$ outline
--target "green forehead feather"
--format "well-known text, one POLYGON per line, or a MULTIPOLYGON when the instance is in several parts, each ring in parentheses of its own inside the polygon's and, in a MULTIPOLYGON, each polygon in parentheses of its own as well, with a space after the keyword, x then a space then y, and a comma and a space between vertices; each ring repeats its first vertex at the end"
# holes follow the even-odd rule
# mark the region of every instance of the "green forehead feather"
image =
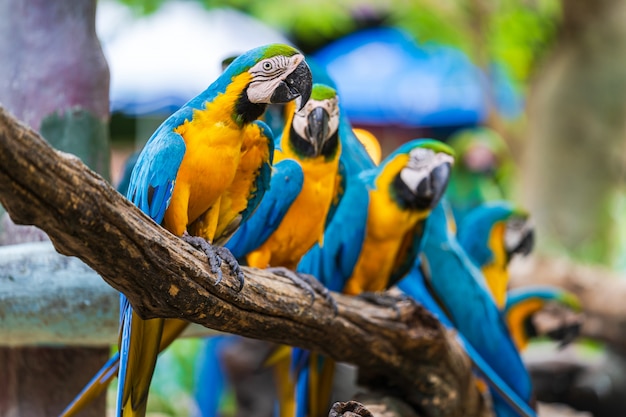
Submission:
POLYGON ((292 55, 300 54, 300 51, 290 46, 282 44, 270 44, 265 50, 263 54, 263 59, 264 59, 279 55, 283 55, 289 57, 294 56, 292 55))
POLYGON ((453 149, 449 146, 440 141, 433 139, 423 139, 419 142, 421 142, 420 147, 430 149, 434 151, 434 152, 438 152, 445 153, 454 157, 455 153, 453 149))
POLYGON ((569 307, 576 312, 578 312, 582 311, 582 305, 580 301, 577 296, 572 293, 564 291, 560 296, 559 298, 562 303, 569 307))
POLYGON ((326 85, 322 84, 314 84, 312 88, 311 99, 318 101, 329 99, 336 97, 336 91, 332 88, 326 85))
POLYGON ((515 217, 524 219, 528 219, 530 217, 530 213, 521 207, 515 206, 512 211, 511 216, 511 217, 515 217))

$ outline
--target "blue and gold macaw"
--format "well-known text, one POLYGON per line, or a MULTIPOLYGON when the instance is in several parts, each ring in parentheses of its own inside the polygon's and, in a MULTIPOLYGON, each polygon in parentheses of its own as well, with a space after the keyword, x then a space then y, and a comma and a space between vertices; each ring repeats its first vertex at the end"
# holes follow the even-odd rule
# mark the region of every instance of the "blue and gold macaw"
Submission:
POLYGON ((382 162, 379 166, 348 179, 346 191, 338 207, 333 220, 324 233, 324 244, 315 246, 303 259, 297 270, 314 275, 330 290, 355 295, 365 292, 380 292, 392 286, 409 271, 417 254, 420 233, 415 233, 429 215, 433 201, 438 201, 445 188, 453 159, 451 149, 439 141, 428 139, 410 141, 400 147, 382 162))
MULTIPOLYGON (((251 50, 235 59, 209 88, 188 102, 164 122, 151 137, 139 157, 131 177, 127 197, 145 213, 168 230, 206 253, 213 272, 221 276, 220 266, 223 260, 231 266, 243 285, 243 276, 236 261, 226 249, 210 245, 232 233, 263 195, 272 155, 272 137, 266 125, 258 120, 268 104, 289 102, 299 97, 304 104, 310 95, 312 80, 310 71, 301 53, 288 45, 272 44, 251 50)), ((145 415, 148 390, 161 343, 164 323, 162 319, 143 320, 134 312, 127 299, 121 294, 119 383, 118 388, 118 415, 145 415)), ((176 326, 184 326, 176 321, 176 326)))
POLYGON ((245 258, 248 265, 260 268, 273 267, 282 267, 295 271, 300 258, 317 242, 322 239, 327 215, 336 193, 336 181, 341 151, 341 142, 339 138, 339 115, 338 98, 335 90, 323 84, 314 84, 311 99, 297 112, 294 105, 288 105, 289 116, 275 153, 275 166, 270 191, 266 193, 257 211, 233 236, 226 245, 238 259, 245 258))
MULTIPOLYGON (((417 262, 415 267, 409 273, 405 278, 398 283, 398 287, 406 294, 413 298, 438 319, 445 328, 454 330, 454 335, 457 341, 465 351, 472 363, 473 368, 482 378, 488 382, 488 385, 510 404, 514 409, 518 410, 520 416, 527 417, 531 417, 536 415, 530 406, 514 391, 504 381, 481 356, 468 341, 463 334, 459 332, 440 303, 435 297, 432 290, 428 285, 424 277, 423 268, 420 262, 417 262)), ((505 409, 502 415, 507 415, 511 410, 505 409)), ((500 404, 500 408, 506 408, 506 405, 500 404)), ((428 239, 426 234, 423 239, 428 239)))
POLYGON ((498 308, 502 309, 505 305, 509 280, 508 267, 510 260, 517 255, 528 255, 532 250, 534 243, 534 232, 527 213, 510 203, 502 201, 485 203, 468 212, 458 226, 457 239, 459 243, 473 263, 480 268, 498 308))
POLYGON ((457 162, 454 167, 446 196, 453 211, 455 218, 460 222, 468 212, 485 202, 497 200, 508 200, 513 196, 515 183, 514 179, 515 169, 511 152, 505 140, 498 132, 483 126, 479 126, 458 131, 446 141, 454 150, 457 157, 457 162))
MULTIPOLYGON (((445 190, 453 160, 451 149, 440 142, 428 139, 412 141, 403 145, 382 162, 378 167, 347 177, 345 192, 325 233, 323 243, 316 245, 301 261, 297 270, 314 275, 330 290, 356 295, 368 292, 380 292, 392 286, 408 272, 417 256, 423 223, 445 190)), ((297 381, 296 398, 296 416, 317 417, 326 414, 334 366, 333 360, 295 348, 292 357, 293 369, 297 381)))
MULTIPOLYGON (((252 219, 244 224, 238 233, 226 244, 236 257, 253 265, 280 265, 294 268, 293 261, 302 257, 304 247, 307 251, 313 243, 321 241, 321 234, 312 240, 313 233, 323 233, 324 223, 332 222, 333 214, 345 190, 347 174, 356 175, 359 171, 375 167, 362 143, 356 137, 348 120, 341 110, 341 103, 334 100, 321 106, 313 100, 326 96, 331 97, 334 92, 334 83, 321 68, 310 63, 315 83, 307 109, 318 105, 319 109, 309 113, 304 112, 294 113, 294 109, 286 106, 284 114, 286 122, 285 131, 277 144, 276 160, 270 190, 265 196, 261 206, 252 219), (334 136, 319 141, 320 145, 326 142, 326 160, 310 157, 298 150, 302 144, 306 144, 307 130, 321 132, 326 129, 334 136), (305 203, 304 197, 315 187, 323 185, 326 189, 321 196, 305 203), (333 144, 338 136, 340 149, 338 166, 334 155, 329 160, 329 144, 333 144), (301 193, 303 183, 309 189, 294 206, 295 199, 301 193), (332 185, 326 175, 335 172, 335 178, 332 185), (312 227, 302 227, 303 218, 312 227), (328 201, 329 191, 333 191, 332 201, 328 201), (320 173, 326 178, 323 183, 319 181, 320 173), (307 212, 306 216, 301 214, 303 205, 307 212), (298 222, 297 227, 290 226, 294 221, 298 222), (308 127, 301 126, 306 119, 308 127), (320 125, 320 119, 329 126, 320 125), (321 108, 326 108, 327 118, 321 108), (327 211, 325 220, 321 215, 327 211), (302 163, 305 167, 307 172, 303 172, 302 163), (338 110, 339 119, 335 118, 338 110)), ((273 368, 276 378, 281 415, 291 416, 295 407, 293 394, 294 384, 289 367, 290 347, 280 347, 264 363, 273 368)), ((202 392, 202 398, 216 394, 202 392)))
POLYGON ((578 315, 583 310, 579 299, 574 294, 560 288, 551 286, 528 286, 514 289, 509 291, 506 305, 503 312, 506 321, 517 348, 521 351, 526 348, 530 339, 534 337, 546 336, 559 342, 559 346, 564 346, 573 341, 578 335, 582 324, 578 315), (538 329, 533 320, 534 315, 546 307, 548 303, 555 303, 574 313, 576 319, 559 323, 554 327, 538 329))
MULTIPOLYGON (((275 267, 286 268, 282 271, 295 271, 302 256, 317 242, 321 242, 329 212, 339 190, 337 180, 342 144, 339 134, 340 114, 336 90, 322 84, 314 84, 310 100, 299 112, 292 106, 287 106, 288 116, 283 134, 277 146, 270 190, 264 197, 258 210, 239 230, 226 245, 238 259, 245 258, 247 264, 258 268, 275 267)), ((274 365, 281 404, 281 416, 293 415, 293 396, 290 392, 293 385, 286 377, 285 366, 289 362, 270 360, 267 365, 274 365)), ((296 282, 302 278, 293 273, 292 278, 296 282)))
POLYGON ((480 373, 492 382, 490 389, 492 393, 494 408, 498 416, 534 416, 532 386, 529 375, 516 348, 501 314, 492 297, 481 273, 468 257, 450 227, 449 212, 444 200, 431 212, 423 238, 423 263, 420 270, 415 270, 398 286, 404 291, 415 298, 440 317, 446 317, 442 322, 457 329, 463 338, 463 344, 480 373))

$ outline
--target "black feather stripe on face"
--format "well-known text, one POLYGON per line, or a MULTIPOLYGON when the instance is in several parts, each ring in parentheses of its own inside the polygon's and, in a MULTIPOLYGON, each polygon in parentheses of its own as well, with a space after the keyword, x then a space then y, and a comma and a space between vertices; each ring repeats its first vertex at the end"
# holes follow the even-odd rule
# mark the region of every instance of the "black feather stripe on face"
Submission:
MULTIPOLYGON (((311 143, 296 132, 292 124, 290 131, 289 143, 292 150, 297 155, 304 158, 310 158, 315 157, 315 148, 311 143)), ((320 153, 327 160, 333 159, 339 148, 339 142, 338 131, 335 132, 324 144, 320 153)))
POLYGON ((302 157, 306 157, 310 158, 315 156, 315 150, 312 144, 296 132, 292 124, 290 129, 289 138, 289 142, 292 149, 298 156, 302 157))
POLYGON ((395 177, 391 184, 392 194, 398 204, 402 209, 417 210, 424 210, 430 207, 431 199, 418 197, 407 185, 402 179, 399 172, 395 177))
POLYGON ((250 123, 258 119, 263 114, 267 107, 267 104, 252 103, 248 98, 246 86, 241 93, 235 105, 235 112, 233 116, 234 119, 239 126, 250 123))
POLYGON ((339 149, 339 143, 338 130, 330 136, 330 137, 324 144, 321 151, 321 155, 325 156, 327 161, 334 158, 339 149))

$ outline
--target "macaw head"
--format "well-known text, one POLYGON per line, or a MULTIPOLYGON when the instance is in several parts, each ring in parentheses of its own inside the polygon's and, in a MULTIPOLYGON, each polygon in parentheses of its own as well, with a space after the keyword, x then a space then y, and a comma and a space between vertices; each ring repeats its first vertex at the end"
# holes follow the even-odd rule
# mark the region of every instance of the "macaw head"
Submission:
MULTIPOLYGON (((399 154, 405 154, 409 158, 404 158, 405 162, 391 184, 396 198, 401 207, 420 210, 431 210, 438 203, 446 188, 454 160, 453 152, 451 148, 441 142, 431 139, 422 139, 409 142, 403 145, 385 160, 389 161, 399 154)), ((387 162, 383 161, 381 166, 385 166, 387 162)))
POLYGON ((308 157, 316 157, 322 155, 329 157, 335 155, 339 147, 338 133, 339 117, 338 97, 334 89, 323 84, 314 84, 312 89, 311 98, 294 113, 289 134, 290 145, 297 154, 308 157))
POLYGON ((563 347, 571 342, 579 335, 583 320, 581 303, 575 295, 558 287, 546 286, 528 286, 510 290, 504 311, 507 324, 516 343, 521 348, 525 347, 529 339, 536 337, 546 336, 553 340, 558 342, 560 347, 563 347))
POLYGON ((520 255, 525 256, 531 253, 534 246, 534 228, 527 212, 519 210, 515 210, 505 222, 504 239, 504 247, 509 261, 516 255, 520 255))
POLYGON ((501 257, 500 263, 504 269, 515 255, 528 255, 532 250, 534 243, 534 231, 528 213, 507 201, 494 201, 482 204, 471 211, 465 216, 459 227, 457 238, 474 263, 481 268, 496 261, 496 258, 501 257))
POLYGON ((301 97, 303 104, 307 102, 311 94, 312 82, 312 76, 303 54, 293 47, 282 44, 271 44, 250 50, 234 59, 226 69, 224 73, 231 80, 245 73, 247 83, 244 89, 245 96, 250 103, 259 104, 285 103, 301 97))
POLYGON ((235 113, 233 117, 239 124, 252 122, 262 115, 268 104, 280 104, 289 102, 300 97, 303 104, 310 98, 312 84, 312 76, 303 54, 293 47, 282 44, 271 44, 252 49, 236 57, 226 68, 220 79, 222 88, 226 89, 226 85, 236 86, 235 90, 239 96, 235 104, 235 113))

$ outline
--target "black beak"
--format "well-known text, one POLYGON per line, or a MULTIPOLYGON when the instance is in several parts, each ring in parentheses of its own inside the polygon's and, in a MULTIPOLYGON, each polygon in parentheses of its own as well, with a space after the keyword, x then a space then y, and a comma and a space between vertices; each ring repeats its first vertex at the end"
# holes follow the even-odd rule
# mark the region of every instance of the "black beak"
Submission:
POLYGON ((308 138, 313 146, 315 151, 315 155, 318 155, 328 134, 330 117, 326 110, 321 107, 315 107, 309 114, 307 118, 307 123, 306 134, 308 138))
POLYGON ((286 103, 298 97, 301 97, 301 102, 299 110, 302 109, 309 99, 311 94, 312 86, 312 74, 306 62, 303 59, 292 73, 287 76, 285 80, 281 82, 272 95, 270 101, 274 104, 286 103))
POLYGON ((451 164, 448 162, 444 162, 431 171, 429 176, 423 179, 419 184, 415 192, 417 199, 417 207, 421 209, 433 209, 438 203, 446 189, 450 175, 451 169, 451 164))
POLYGON ((517 246, 506 252, 509 259, 512 259, 513 256, 519 254, 525 256, 529 255, 532 251, 534 246, 534 232, 531 228, 525 235, 517 246))
POLYGON ((546 335, 551 339, 559 342, 558 346, 560 350, 578 338, 581 330, 582 324, 581 322, 575 322, 556 329, 549 332, 546 335))

